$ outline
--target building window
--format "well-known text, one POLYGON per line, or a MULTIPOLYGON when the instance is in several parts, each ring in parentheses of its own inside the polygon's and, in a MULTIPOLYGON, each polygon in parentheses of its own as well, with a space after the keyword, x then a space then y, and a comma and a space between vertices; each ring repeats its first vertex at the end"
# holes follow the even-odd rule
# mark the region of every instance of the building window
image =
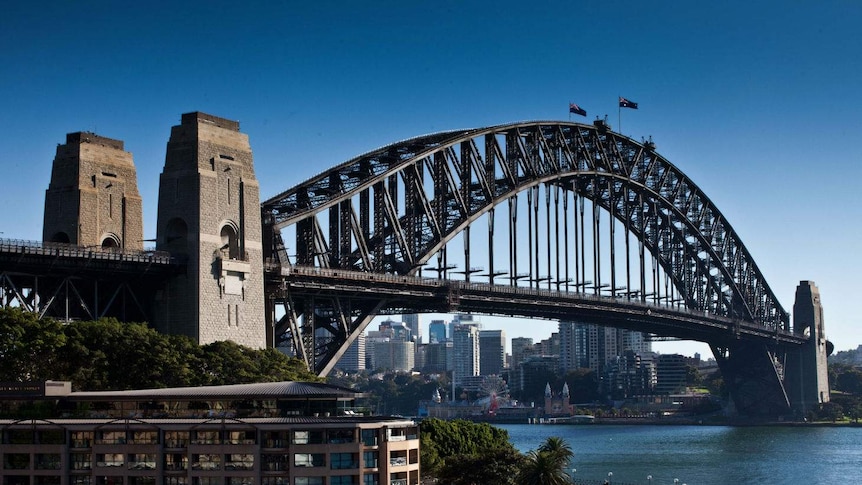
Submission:
POLYGON ((405 466, 408 464, 407 459, 407 450, 401 451, 395 451, 391 452, 390 457, 390 466, 405 466))
POLYGON ((378 446, 378 434, 376 429, 362 429, 362 441, 365 446, 378 446))
POLYGON ((419 450, 417 449, 413 449, 409 450, 409 463, 411 464, 415 464, 419 462, 419 450))
POLYGON ((351 469, 358 468, 358 461, 356 455, 352 453, 332 453, 330 456, 330 469, 351 469))
POLYGON ((182 471, 187 470, 188 466, 188 457, 184 454, 180 454, 172 453, 170 454, 165 454, 164 459, 164 469, 167 471, 182 471))
POLYGON ((266 454, 261 456, 262 464, 262 469, 265 471, 285 471, 289 469, 288 459, 289 455, 278 454, 276 455, 266 454))
POLYGON ((93 440, 93 432, 84 432, 76 431, 71 433, 71 448, 90 448, 93 440))
POLYGON ((293 485, 324 485, 323 477, 296 477, 293 485))
POLYGON ((186 448, 188 444, 190 435, 188 431, 167 431, 164 433, 165 447, 168 448, 186 448))
POLYGON ((26 453, 7 453, 4 455, 3 466, 4 470, 26 470, 30 469, 30 455, 26 453))
POLYGON ((133 470, 156 470, 156 459, 155 454, 130 454, 129 456, 128 469, 133 470))
POLYGON ((154 444, 158 443, 158 431, 133 431, 132 436, 131 443, 136 444, 154 444))
POLYGON ((358 476, 352 475, 345 475, 343 476, 336 476, 330 477, 330 485, 358 485, 358 476))
POLYGON ((225 485, 255 485, 255 479, 251 477, 227 477, 225 480, 225 485))
POLYGON ((221 456, 217 454, 194 454, 192 457, 192 470, 221 470, 221 456))
POLYGON ((332 444, 336 444, 353 443, 355 434, 353 429, 334 429, 327 431, 327 443, 332 444))
POLYGON ((92 478, 88 476, 72 476, 69 481, 70 485, 92 485, 92 478))
POLYGON ((261 485, 290 485, 290 481, 289 478, 283 477, 263 477, 261 480, 261 485))
POLYGON ((320 467, 325 466, 325 454, 321 453, 296 453, 294 456, 294 466, 299 467, 320 467))
POLYGON ((60 430, 47 430, 38 432, 38 440, 40 444, 65 444, 65 433, 60 430))
POLYGON ((375 473, 373 474, 365 474, 363 477, 363 485, 379 485, 379 475, 375 473))
POLYGON ((35 470, 60 470, 60 455, 51 453, 52 454, 36 454, 35 459, 35 470))
POLYGON ((196 431, 194 437, 192 444, 219 444, 221 443, 219 431, 196 431))
POLYGON ((96 467, 107 468, 123 467, 125 463, 125 458, 124 454, 120 453, 110 453, 106 454, 96 454, 96 467))
POLYGON ((126 431, 102 431, 97 435, 96 444, 126 444, 126 431))
POLYGON ((163 483, 166 485, 188 485, 188 479, 185 477, 164 477, 163 483))
POLYGON ((91 459, 91 455, 88 453, 71 453, 70 456, 70 465, 72 470, 90 470, 92 466, 91 459))
POLYGON ((323 431, 293 431, 293 444, 323 444, 323 431))
POLYGON ((226 456, 225 465, 225 470, 252 470, 254 467, 254 455, 250 454, 230 454, 226 456))
POLYGON ((130 485, 155 485, 156 481, 156 477, 144 476, 130 476, 128 483, 130 485))
POLYGON ((367 451, 363 453, 363 462, 365 468, 378 468, 378 451, 367 451))

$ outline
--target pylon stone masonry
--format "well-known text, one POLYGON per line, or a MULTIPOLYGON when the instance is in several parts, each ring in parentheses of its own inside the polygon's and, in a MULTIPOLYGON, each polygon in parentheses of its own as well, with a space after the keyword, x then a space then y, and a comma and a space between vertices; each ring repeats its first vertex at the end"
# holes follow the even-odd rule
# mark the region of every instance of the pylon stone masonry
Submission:
POLYGON ((259 186, 255 176, 252 153, 247 135, 240 132, 238 122, 197 112, 182 115, 181 124, 172 128, 163 171, 160 178, 156 248, 187 259, 187 274, 170 280, 156 297, 154 326, 162 332, 188 335, 203 344, 227 339, 254 348, 265 347, 263 267, 259 186))
POLYGON ((85 132, 67 134, 66 143, 58 146, 52 168, 50 184, 46 192, 43 225, 43 241, 69 243, 85 247, 98 247, 137 250, 143 250, 142 200, 139 194, 132 154, 124 150, 124 142, 85 132))

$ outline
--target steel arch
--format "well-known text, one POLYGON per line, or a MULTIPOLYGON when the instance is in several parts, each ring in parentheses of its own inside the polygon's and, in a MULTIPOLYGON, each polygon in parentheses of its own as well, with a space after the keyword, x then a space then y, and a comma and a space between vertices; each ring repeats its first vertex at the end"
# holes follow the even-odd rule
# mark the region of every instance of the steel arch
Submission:
MULTIPOLYGON (((666 273, 689 309, 755 323, 776 332, 790 332, 790 320, 738 235, 710 199, 685 174, 658 153, 651 142, 640 143, 611 130, 602 120, 591 125, 552 122, 523 122, 469 130, 458 130, 414 138, 382 147, 341 164, 262 203, 267 243, 265 255, 280 264, 291 264, 281 240, 281 230, 292 225, 296 230, 295 264, 387 274, 412 275, 437 252, 478 218, 521 193, 542 185, 570 191, 600 207, 625 224, 666 273), (328 219, 328 234, 324 227, 319 218, 328 219)), ((379 305, 358 308, 337 300, 319 318, 304 308, 291 308, 292 325, 279 328, 292 335, 293 345, 313 367, 325 374, 379 309, 379 305), (316 322, 301 330, 296 322, 299 314, 318 320, 331 337, 317 338, 316 322)))
MULTIPOLYGON (((262 203, 271 242, 267 255, 281 263, 289 263, 280 238, 280 229, 296 226, 296 264, 393 274, 412 275, 443 246, 480 217, 519 193, 543 184, 571 191, 593 202, 627 225, 655 258, 683 297, 688 308, 760 324, 769 329, 790 331, 789 319, 741 239, 711 200, 681 170, 657 153, 652 142, 640 143, 613 131, 600 121, 592 125, 552 122, 523 122, 469 130, 458 130, 419 137, 385 146, 339 165, 262 203), (323 213, 328 219, 328 234, 318 219, 323 213), (399 179, 404 193, 398 194, 399 179)), ((348 335, 357 330, 341 325, 348 335)))

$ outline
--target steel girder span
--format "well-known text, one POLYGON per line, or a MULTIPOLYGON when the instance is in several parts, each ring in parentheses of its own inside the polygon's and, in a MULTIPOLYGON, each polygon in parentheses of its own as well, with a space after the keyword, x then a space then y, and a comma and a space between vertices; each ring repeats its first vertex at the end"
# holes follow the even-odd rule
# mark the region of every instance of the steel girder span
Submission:
MULTIPOLYGON (((752 323, 776 333, 792 333, 788 314, 780 305, 744 244, 717 207, 683 172, 656 152, 652 142, 638 142, 612 131, 599 120, 592 125, 558 122, 524 122, 470 130, 450 131, 403 141, 369 152, 322 173, 263 203, 265 254, 271 268, 294 265, 415 277, 436 256, 436 276, 446 278, 455 273, 448 261, 447 244, 460 235, 464 239, 463 278, 467 280, 480 270, 470 265, 470 226, 481 218, 489 219, 486 280, 494 285, 499 277, 508 285, 555 285, 559 289, 658 302, 661 284, 655 273, 660 271, 670 286, 662 301, 692 310, 752 323), (502 224, 508 228, 508 270, 498 270, 494 262, 495 212, 507 211, 502 224), (614 266, 614 226, 625 232, 626 286, 616 286, 620 279, 614 266), (610 254, 601 255, 599 210, 609 219, 610 254), (547 256, 540 241, 539 206, 546 206, 547 256), (569 240, 568 203, 573 202, 574 241, 569 240), (593 261, 584 258, 588 234, 592 239, 593 261), (563 204, 565 230, 559 231, 560 199, 563 204), (634 254, 637 261, 633 285, 629 257, 634 254), (291 233, 293 246, 286 248, 282 232, 291 233), (570 271, 570 247, 574 247, 574 279, 570 271), (584 201, 590 203, 593 214, 584 216, 584 201), (527 274, 517 272, 519 263, 530 268, 527 274), (541 264, 547 264, 547 275, 540 275, 541 264), (652 288, 646 280, 652 270, 652 288), (559 272, 564 258, 565 274, 559 272), (517 202, 526 196, 526 206, 517 202)), ((275 344, 287 344, 323 376, 375 314, 411 312, 394 298, 372 301, 349 298, 312 298, 271 272, 270 303, 284 305, 278 321, 274 305, 271 312, 275 344)), ((711 342, 719 360, 732 358, 733 346, 719 341, 711 342)), ((768 360, 781 359, 773 353, 768 360)))

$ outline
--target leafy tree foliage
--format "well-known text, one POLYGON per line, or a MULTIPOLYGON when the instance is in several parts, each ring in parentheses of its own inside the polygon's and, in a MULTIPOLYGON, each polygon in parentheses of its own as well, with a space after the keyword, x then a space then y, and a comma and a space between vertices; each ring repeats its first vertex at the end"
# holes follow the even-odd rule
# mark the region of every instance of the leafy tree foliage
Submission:
POLYGON ((16 308, 0 309, 0 381, 46 380, 51 378, 61 360, 57 358, 58 351, 66 344, 66 338, 59 323, 52 320, 40 321, 35 314, 24 312, 16 308))
POLYGON ((444 376, 428 375, 417 375, 401 373, 375 374, 371 375, 363 372, 355 374, 337 374, 327 377, 327 383, 353 389, 371 394, 367 402, 376 414, 391 415, 416 415, 420 402, 430 400, 437 389, 448 389, 448 381, 444 376))
MULTIPOLYGON (((458 471, 450 469, 456 464, 475 459, 491 462, 497 459, 509 458, 518 454, 509 440, 507 431, 493 427, 486 423, 475 423, 464 420, 447 421, 431 418, 422 421, 420 427, 420 446, 423 471, 426 475, 435 476, 439 473, 450 474, 458 471)), ((505 468, 505 463, 489 466, 489 473, 499 473, 500 467, 505 468)), ((474 483, 507 483, 505 482, 496 482, 493 478, 474 483)))
POLYGON ((571 448, 565 441, 557 437, 549 437, 538 449, 529 452, 521 466, 516 482, 522 484, 547 485, 562 485, 570 483, 567 471, 570 460, 573 455, 571 448))
POLYGON ((121 323, 113 319, 62 324, 52 319, 38 319, 35 315, 14 309, 0 309, 0 380, 13 381, 70 380, 76 390, 119 390, 225 384, 289 380, 311 381, 320 380, 306 369, 300 361, 288 357, 273 349, 254 350, 231 342, 221 342, 200 346, 187 337, 160 334, 144 324, 121 323))
POLYGON ((483 453, 464 455, 457 455, 447 458, 436 475, 439 482, 451 485, 484 485, 488 484, 503 485, 515 485, 519 483, 516 479, 524 459, 523 455, 513 449, 496 449, 483 453))

